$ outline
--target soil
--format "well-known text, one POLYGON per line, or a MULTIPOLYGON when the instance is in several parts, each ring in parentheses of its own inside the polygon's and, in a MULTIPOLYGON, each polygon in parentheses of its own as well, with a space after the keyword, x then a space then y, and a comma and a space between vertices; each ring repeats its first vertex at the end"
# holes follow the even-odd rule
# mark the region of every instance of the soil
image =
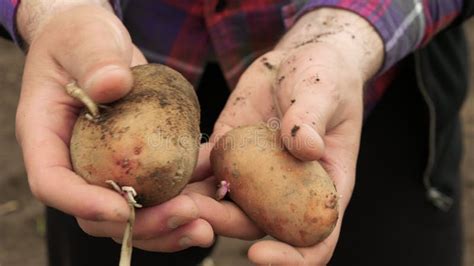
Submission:
MULTIPOLYGON (((46 265, 46 251, 44 239, 45 224, 43 214, 43 205, 34 199, 29 190, 20 150, 15 140, 15 110, 19 95, 21 75, 23 67, 24 56, 17 48, 7 41, 0 40, 0 125, 0 183, 0 266, 41 266, 46 265)), ((463 108, 465 152, 463 167, 464 185, 463 196, 465 235, 465 266, 474 266, 474 209, 471 205, 474 201, 474 66, 474 56, 471 59, 471 83, 470 97, 463 108)), ((237 266, 251 265, 246 258, 246 251, 252 242, 221 238, 213 256, 202 264, 209 266, 216 265, 237 266)), ((466 25, 472 54, 474 54, 474 20, 470 20, 466 25)))

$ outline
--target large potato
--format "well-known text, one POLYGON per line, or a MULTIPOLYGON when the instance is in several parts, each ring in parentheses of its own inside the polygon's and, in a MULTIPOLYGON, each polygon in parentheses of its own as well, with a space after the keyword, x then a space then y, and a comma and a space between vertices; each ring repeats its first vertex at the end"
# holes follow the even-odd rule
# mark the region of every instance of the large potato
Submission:
POLYGON ((292 156, 284 147, 280 140, 279 132, 270 129, 264 125, 237 128, 227 133, 216 144, 211 153, 211 161, 214 172, 219 181, 227 181, 230 185, 230 198, 259 226, 268 234, 284 242, 300 247, 311 246, 325 239, 332 231, 338 219, 338 198, 333 181, 318 162, 303 162, 292 156))
POLYGON ((164 202, 178 194, 188 182, 196 164, 197 160, 199 144, 199 123, 200 115, 199 104, 192 85, 179 73, 163 65, 149 64, 132 68, 134 82, 132 91, 122 99, 112 103, 102 110, 99 121, 89 121, 82 112, 75 125, 70 145, 72 165, 76 173, 86 179, 89 183, 107 187, 106 180, 113 180, 121 186, 132 186, 138 193, 137 201, 145 206, 155 205, 164 202))

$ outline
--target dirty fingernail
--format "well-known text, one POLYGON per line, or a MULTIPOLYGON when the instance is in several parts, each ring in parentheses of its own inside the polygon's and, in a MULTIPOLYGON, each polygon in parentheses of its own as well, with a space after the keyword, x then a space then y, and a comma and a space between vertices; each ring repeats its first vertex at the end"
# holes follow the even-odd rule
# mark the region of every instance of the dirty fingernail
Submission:
POLYGON ((189 237, 185 236, 186 237, 183 237, 178 241, 180 246, 183 248, 187 248, 191 246, 192 246, 192 241, 189 237))
POLYGON ((188 222, 189 219, 184 217, 176 216, 174 216, 168 219, 170 220, 167 221, 167 225, 169 229, 175 229, 180 226, 188 222))
POLYGON ((303 136, 304 144, 309 148, 317 148, 320 146, 318 146, 320 138, 321 138, 314 128, 307 124, 302 124, 301 127, 301 129, 299 133, 303 136))

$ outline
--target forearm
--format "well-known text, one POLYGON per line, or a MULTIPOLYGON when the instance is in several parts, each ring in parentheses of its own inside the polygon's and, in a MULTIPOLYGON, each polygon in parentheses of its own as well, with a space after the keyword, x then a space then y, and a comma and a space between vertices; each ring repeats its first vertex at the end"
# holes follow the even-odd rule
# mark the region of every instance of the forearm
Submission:
POLYGON ((17 29, 23 40, 29 45, 37 33, 41 31, 41 29, 49 19, 57 13, 68 9, 77 6, 90 4, 100 6, 109 10, 112 11, 112 6, 108 0, 30 0, 26 1, 22 1, 18 7, 17 20, 17 29))
POLYGON ((345 9, 364 17, 376 30, 382 38, 384 46, 385 59, 379 73, 383 72, 391 67, 407 55, 414 51, 429 40, 437 33, 449 25, 460 15, 463 8, 467 10, 469 6, 468 0, 450 0, 452 1, 438 0, 424 1, 418 0, 414 1, 400 0, 388 0, 370 1, 370 3, 363 4, 359 1, 333 0, 308 0, 299 14, 300 16, 315 9, 323 7, 331 7, 341 9, 345 9))
POLYGON ((354 64, 361 73, 363 79, 368 80, 378 71, 382 64, 384 54, 383 43, 381 38, 374 28, 363 18, 356 14, 342 9, 326 8, 320 8, 307 13, 298 20, 298 21, 285 35, 276 47, 278 49, 290 49, 299 48, 303 46, 319 43, 329 45, 334 48, 342 55, 345 60, 354 64))

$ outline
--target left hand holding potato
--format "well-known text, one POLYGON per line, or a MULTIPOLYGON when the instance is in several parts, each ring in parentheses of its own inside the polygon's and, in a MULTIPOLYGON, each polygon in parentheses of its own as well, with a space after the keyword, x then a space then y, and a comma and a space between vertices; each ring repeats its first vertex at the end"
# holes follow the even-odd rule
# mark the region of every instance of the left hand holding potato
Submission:
MULTIPOLYGON (((266 122, 271 127, 280 126, 282 140, 288 150, 296 157, 302 160, 319 160, 332 178, 341 197, 339 204, 340 217, 332 234, 322 242, 312 247, 299 248, 277 241, 261 241, 251 247, 248 254, 251 261, 257 264, 290 265, 300 264, 315 265, 324 265, 328 263, 335 248, 340 231, 342 218, 352 193, 355 177, 355 169, 361 131, 363 111, 363 84, 374 75, 381 65, 383 54, 383 46, 380 38, 370 25, 357 15, 341 10, 322 8, 306 14, 296 24, 283 38, 273 51, 267 53, 255 61, 244 73, 228 101, 215 126, 211 140, 215 140, 235 127, 266 122)), ((228 230, 240 230, 239 227, 228 230)))

